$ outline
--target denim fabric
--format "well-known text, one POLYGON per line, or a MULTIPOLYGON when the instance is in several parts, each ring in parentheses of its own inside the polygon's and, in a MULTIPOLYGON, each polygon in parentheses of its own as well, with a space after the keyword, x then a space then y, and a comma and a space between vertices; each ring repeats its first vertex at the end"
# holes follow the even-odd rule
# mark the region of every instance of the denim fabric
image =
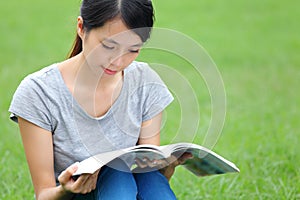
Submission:
POLYGON ((116 170, 116 169, 106 166, 104 166, 101 170, 99 175, 96 189, 90 193, 85 195, 81 195, 79 194, 74 197, 75 200, 137 200, 174 200, 176 199, 175 195, 171 189, 167 179, 158 170, 145 173, 139 173, 133 174, 129 172, 116 170))

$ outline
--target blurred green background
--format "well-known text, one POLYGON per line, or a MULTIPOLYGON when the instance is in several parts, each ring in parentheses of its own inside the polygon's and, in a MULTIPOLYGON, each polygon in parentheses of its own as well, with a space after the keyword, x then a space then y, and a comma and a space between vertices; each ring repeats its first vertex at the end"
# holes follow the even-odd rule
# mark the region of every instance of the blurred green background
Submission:
MULTIPOLYGON (((300 157, 299 153, 300 129, 300 96, 299 92, 300 80, 300 38, 299 13, 300 1, 292 0, 283 2, 278 0, 230 1, 207 1, 191 0, 187 1, 171 0, 153 0, 156 11, 156 26, 176 30, 191 37, 205 48, 216 64, 223 78, 227 96, 227 111, 225 124, 222 134, 213 150, 237 164, 242 172, 235 174, 198 178, 179 167, 170 183, 179 199, 300 199, 300 157)), ((9 114, 7 110, 14 92, 23 77, 45 66, 65 59, 73 41, 80 1, 11 0, 2 2, 0 10, 1 29, 0 34, 0 155, 0 199, 33 199, 33 189, 17 125, 8 120, 9 114)), ((205 92, 201 95, 203 84, 187 72, 186 76, 197 92, 199 103, 203 112, 196 142, 201 144, 201 134, 209 122, 210 108, 209 96, 205 92)), ((170 106, 167 111, 168 115, 162 142, 167 142, 177 127, 180 110, 175 100, 174 107, 170 106)), ((172 55, 155 53, 148 56, 145 50, 139 60, 160 61, 178 69, 188 64, 172 55)))

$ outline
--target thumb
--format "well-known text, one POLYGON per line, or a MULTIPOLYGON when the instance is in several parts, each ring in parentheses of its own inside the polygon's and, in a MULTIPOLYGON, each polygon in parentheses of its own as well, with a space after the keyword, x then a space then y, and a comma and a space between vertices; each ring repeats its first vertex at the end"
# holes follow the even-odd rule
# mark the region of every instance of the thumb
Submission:
POLYGON ((62 184, 67 183, 71 178, 73 174, 77 171, 78 167, 78 162, 75 163, 70 166, 65 170, 58 176, 58 181, 62 184))
POLYGON ((179 165, 180 164, 186 163, 184 162, 188 160, 188 159, 192 159, 193 158, 193 154, 191 153, 186 152, 182 155, 181 156, 178 160, 179 161, 179 165))

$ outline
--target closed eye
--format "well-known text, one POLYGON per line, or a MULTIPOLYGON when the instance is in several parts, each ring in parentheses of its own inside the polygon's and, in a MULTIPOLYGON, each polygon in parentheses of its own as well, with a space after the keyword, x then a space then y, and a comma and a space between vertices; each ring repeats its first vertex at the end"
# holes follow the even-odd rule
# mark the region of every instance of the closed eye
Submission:
POLYGON ((130 53, 139 53, 140 49, 136 49, 138 50, 129 50, 130 53))
POLYGON ((101 42, 102 46, 106 49, 112 50, 116 47, 112 46, 109 46, 101 42))

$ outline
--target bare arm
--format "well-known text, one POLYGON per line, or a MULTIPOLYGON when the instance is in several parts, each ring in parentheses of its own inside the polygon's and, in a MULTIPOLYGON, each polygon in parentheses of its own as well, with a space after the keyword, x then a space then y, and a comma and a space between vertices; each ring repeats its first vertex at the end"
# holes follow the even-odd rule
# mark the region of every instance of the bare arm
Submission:
POLYGON ((138 144, 145 144, 160 145, 160 132, 162 117, 162 113, 160 113, 151 119, 143 122, 141 126, 141 130, 139 139, 138 144))
POLYGON ((54 172, 53 159, 53 152, 52 133, 37 126, 19 117, 18 119, 20 131, 27 160, 33 184, 36 196, 36 199, 60 199, 65 198, 69 195, 60 186, 56 187, 54 172))
POLYGON ((77 181, 73 181, 71 177, 72 175, 77 169, 76 165, 71 166, 61 173, 58 179, 59 179, 60 185, 56 186, 54 171, 53 148, 52 133, 37 126, 21 118, 18 118, 19 126, 22 139, 26 156, 35 192, 36 196, 36 199, 41 200, 45 199, 50 200, 70 199, 76 193, 86 193, 91 191, 96 187, 96 183, 98 172, 96 174, 83 176, 78 179, 77 181))

